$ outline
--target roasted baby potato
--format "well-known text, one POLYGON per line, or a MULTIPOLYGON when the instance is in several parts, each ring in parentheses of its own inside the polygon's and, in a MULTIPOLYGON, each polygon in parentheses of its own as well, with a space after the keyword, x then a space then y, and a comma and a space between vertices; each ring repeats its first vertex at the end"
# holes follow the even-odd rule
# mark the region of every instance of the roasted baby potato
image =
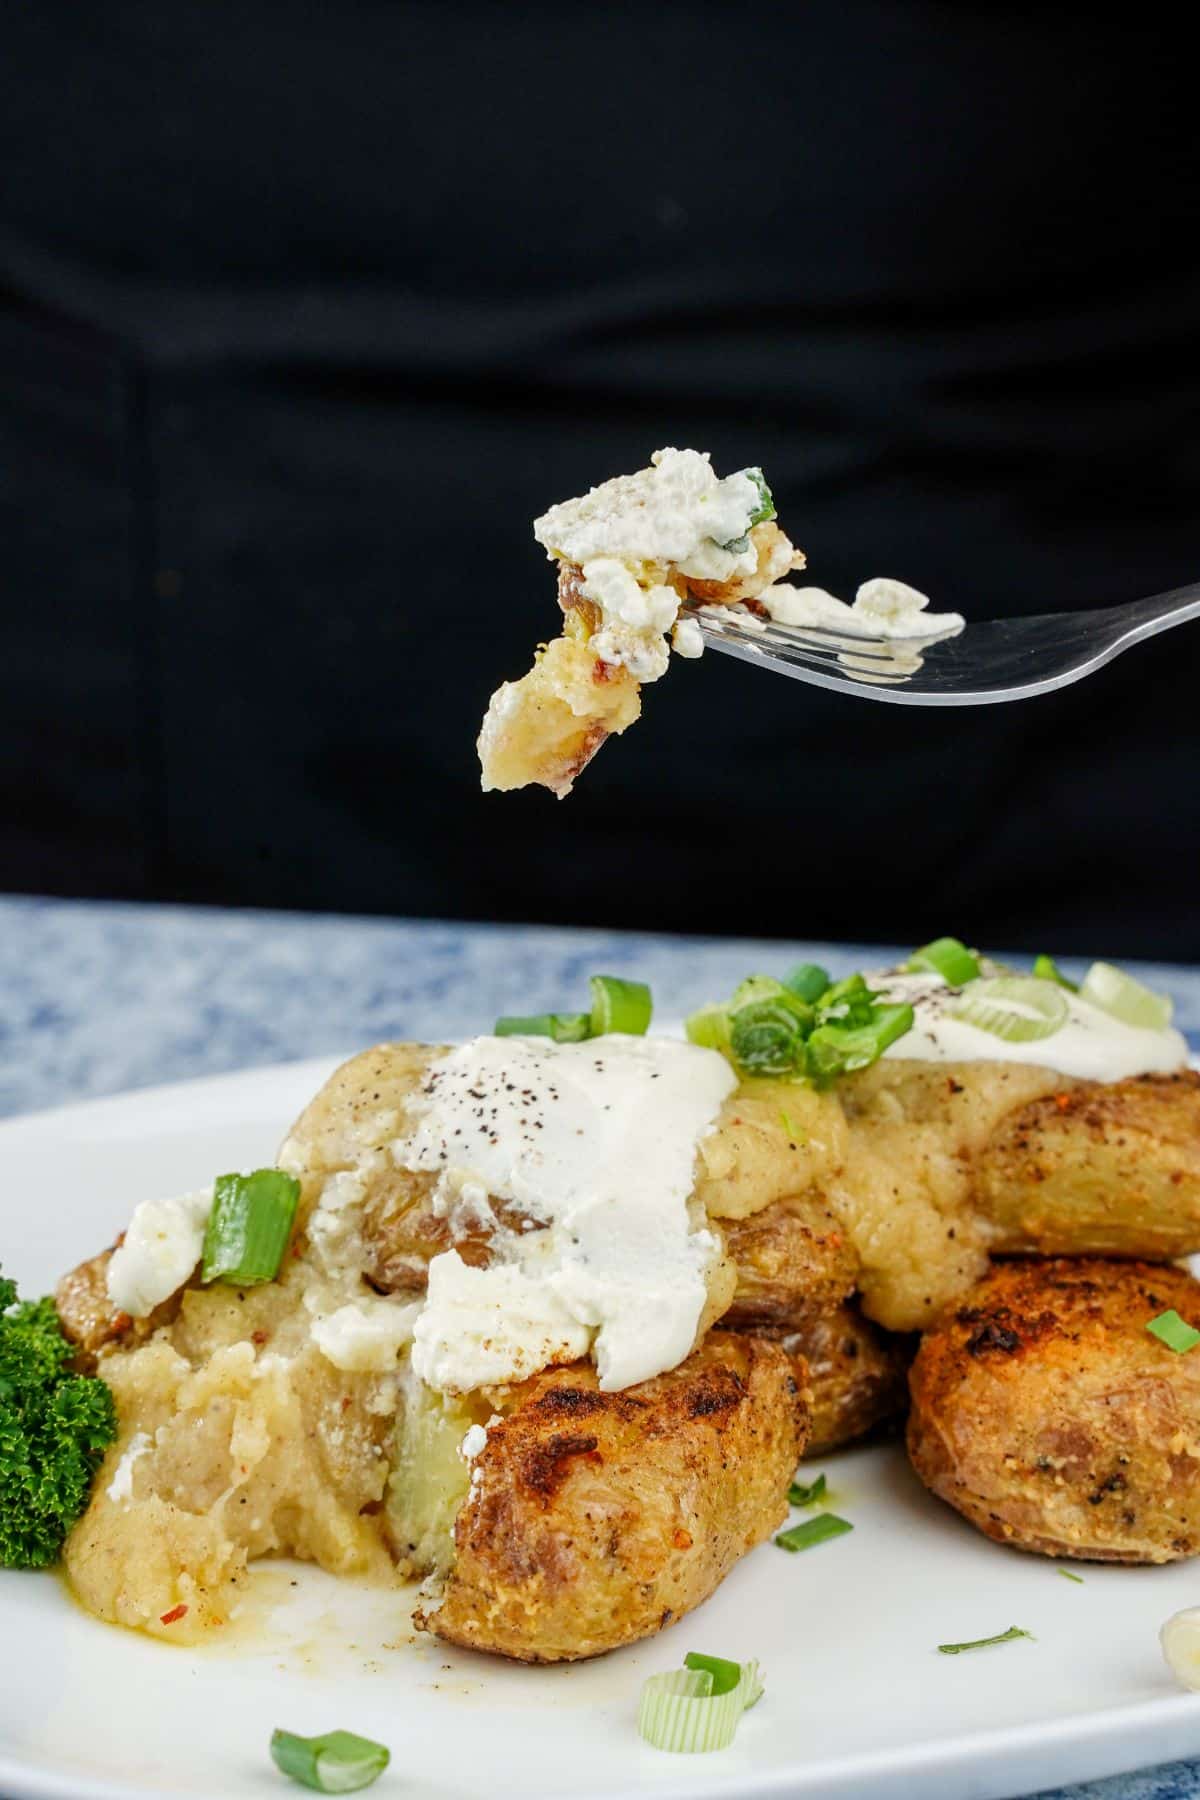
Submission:
POLYGON ((976 1180, 976 1196, 996 1232, 995 1249, 1050 1254, 1079 1252, 1173 1258, 1200 1246, 1200 1074, 1190 1070, 1172 1074, 1150 1074, 1110 1084, 1076 1082, 1024 1105, 1001 1123, 981 1153, 976 1180))
POLYGON ((1001 1262, 939 1325, 924 1335, 912 1369, 908 1447, 913 1466, 927 1486, 993 1539, 1048 1556, 1132 1563, 1162 1563, 1200 1551, 1200 1354, 1175 1354, 1146 1329, 1148 1321, 1170 1308, 1200 1328, 1200 1283, 1179 1267, 1088 1258, 1001 1262))
POLYGON ((866 1318, 856 1304, 849 1303, 813 1316, 796 1329, 768 1334, 792 1357, 798 1380, 806 1387, 811 1415, 811 1431, 805 1454, 810 1458, 844 1447, 883 1424, 902 1418, 908 1406, 908 1370, 917 1344, 913 1336, 888 1333, 866 1318))
POLYGON ((418 1615, 418 1624, 451 1642, 533 1663, 585 1658, 650 1635, 707 1599, 739 1558, 769 1535, 786 1516, 786 1490, 807 1440, 808 1410, 789 1359, 778 1346, 748 1335, 714 1332, 678 1368, 622 1392, 600 1393, 590 1364, 547 1370, 516 1389, 473 1466, 471 1485, 454 1524, 454 1557, 440 1599, 418 1615))
POLYGON ((727 1249, 737 1268, 737 1288, 725 1323, 738 1328, 796 1328, 831 1317, 853 1291, 858 1273, 857 1259, 843 1225, 820 1196, 811 1191, 772 1204, 746 1218, 723 1222, 727 1249))

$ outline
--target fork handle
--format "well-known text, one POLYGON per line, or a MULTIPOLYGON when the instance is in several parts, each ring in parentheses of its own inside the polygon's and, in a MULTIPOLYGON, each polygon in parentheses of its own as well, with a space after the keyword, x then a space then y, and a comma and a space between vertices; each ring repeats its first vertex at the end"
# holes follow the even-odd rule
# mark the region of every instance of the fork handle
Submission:
POLYGON ((1116 606, 1108 610, 1114 626, 1122 628, 1122 636, 1127 643, 1138 642, 1192 619, 1200 618, 1200 582, 1189 585, 1138 601, 1116 606))

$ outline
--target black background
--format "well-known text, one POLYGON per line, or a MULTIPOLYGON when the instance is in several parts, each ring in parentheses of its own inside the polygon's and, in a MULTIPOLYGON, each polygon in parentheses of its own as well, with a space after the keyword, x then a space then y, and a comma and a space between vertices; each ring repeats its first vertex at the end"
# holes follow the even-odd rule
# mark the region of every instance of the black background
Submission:
POLYGON ((643 722, 600 756, 571 797, 479 794, 473 742, 489 690, 556 628, 552 574, 528 530, 535 513, 671 443, 710 449, 721 472, 760 461, 813 581, 847 597, 867 575, 897 574, 972 618, 1110 604, 1200 578, 1200 155, 1192 58, 1162 12, 835 1, 787 7, 700 4, 109 4, 9 5, 0 75, 0 886, 20 890, 855 939, 921 940, 945 929, 988 944, 1199 958, 1200 627, 1184 628, 1057 697, 964 713, 881 707, 771 678, 711 654, 647 693, 643 722))

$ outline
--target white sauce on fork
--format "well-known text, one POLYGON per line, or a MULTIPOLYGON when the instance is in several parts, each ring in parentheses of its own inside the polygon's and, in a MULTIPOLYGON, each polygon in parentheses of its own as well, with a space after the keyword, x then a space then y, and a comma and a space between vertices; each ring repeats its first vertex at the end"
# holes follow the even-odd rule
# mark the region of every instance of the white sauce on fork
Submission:
POLYGON ((525 1377, 543 1367, 593 1354, 602 1390, 621 1389, 678 1365, 692 1347, 706 1295, 706 1273, 719 1248, 711 1231, 694 1228, 689 1212, 698 1142, 711 1130, 736 1078, 723 1056, 684 1042, 613 1034, 573 1045, 537 1038, 476 1038, 450 1051, 432 1066, 411 1105, 413 1129, 392 1147, 396 1162, 407 1169, 439 1172, 449 1195, 475 1184, 524 1216, 528 1228, 497 1233, 491 1267, 471 1268, 453 1250, 432 1259, 426 1303, 414 1326, 413 1368, 429 1386, 452 1393, 525 1377))

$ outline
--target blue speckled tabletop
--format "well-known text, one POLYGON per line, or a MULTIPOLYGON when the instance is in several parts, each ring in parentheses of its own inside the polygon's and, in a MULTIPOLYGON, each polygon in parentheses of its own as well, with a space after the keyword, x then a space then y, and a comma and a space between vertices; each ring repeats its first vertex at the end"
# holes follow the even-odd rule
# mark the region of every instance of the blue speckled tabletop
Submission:
MULTIPOLYGON (((887 950, 573 931, 0 898, 0 1115, 19 1113, 140 1086, 352 1049, 389 1037, 449 1037, 488 1028, 498 1012, 534 1012, 583 1003, 588 975, 598 969, 649 980, 663 1011, 676 1016, 730 989, 746 972, 775 970, 802 956, 820 961, 837 974, 887 961, 887 950)), ((1039 1800, 1192 1800, 1200 1794, 1199 1763, 1175 1764, 1047 1794, 1039 1800)), ((1143 965, 1143 979, 1174 994, 1179 1025, 1200 1047, 1200 969, 1143 965)))

